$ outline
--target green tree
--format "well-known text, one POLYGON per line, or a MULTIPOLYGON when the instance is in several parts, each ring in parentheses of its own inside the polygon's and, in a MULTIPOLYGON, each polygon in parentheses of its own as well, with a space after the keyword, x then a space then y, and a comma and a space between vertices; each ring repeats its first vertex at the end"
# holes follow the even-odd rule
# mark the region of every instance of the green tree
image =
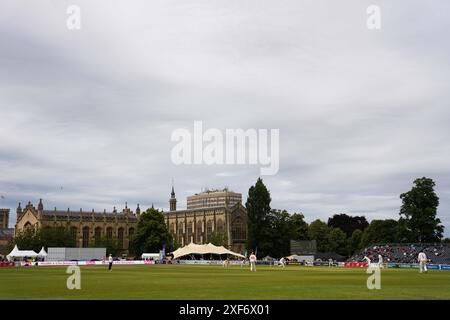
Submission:
POLYGON ((304 221, 304 215, 301 213, 295 213, 290 216, 291 232, 291 239, 289 240, 308 240, 308 223, 304 221))
POLYGON ((93 244, 92 242, 89 246, 89 247, 93 247, 106 248, 106 253, 107 255, 111 254, 116 257, 120 255, 124 250, 122 249, 118 239, 108 239, 107 237, 103 237, 98 239, 96 239, 93 244))
POLYGON ((40 250, 39 245, 40 247, 40 241, 37 240, 37 234, 38 230, 34 228, 26 228, 26 229, 19 233, 15 235, 15 236, 10 243, 9 247, 10 251, 16 244, 20 250, 40 250))
POLYGON ((68 228, 63 226, 49 227, 48 226, 41 229, 37 232, 37 238, 40 243, 40 247, 44 246, 45 248, 52 247, 75 247, 76 241, 68 228))
POLYGON ((320 252, 328 252, 329 250, 329 241, 330 229, 325 222, 322 221, 318 219, 310 223, 308 230, 308 235, 309 239, 314 240, 316 240, 317 244, 317 250, 320 252))
POLYGON ((43 246, 46 250, 49 247, 75 247, 75 240, 72 235, 68 228, 61 226, 53 227, 48 226, 39 229, 35 228, 28 228, 16 235, 12 241, 9 246, 12 248, 16 245, 21 249, 26 250, 33 250, 39 252, 43 246))
POLYGON ((368 227, 367 227, 363 233, 361 241, 363 247, 374 244, 383 244, 399 242, 397 237, 398 233, 398 222, 392 219, 387 219, 385 220, 372 220, 368 227))
POLYGON ((138 256, 146 252, 159 252, 162 248, 165 242, 167 252, 172 250, 174 247, 173 239, 166 225, 162 212, 154 208, 150 208, 141 214, 134 234, 130 242, 130 252, 138 256))
POLYGON ((343 214, 337 214, 328 219, 328 226, 332 228, 338 228, 345 232, 347 237, 351 237, 353 232, 358 229, 362 231, 366 228, 369 224, 364 216, 351 216, 341 213, 343 214))
POLYGON ((439 218, 436 218, 437 213, 437 209, 439 205, 439 199, 434 190, 435 183, 431 178, 422 177, 414 181, 414 185, 410 191, 401 194, 402 206, 400 210, 400 215, 405 221, 406 230, 409 234, 409 240, 416 242, 438 242, 442 237, 444 229, 439 218))
POLYGON ((348 238, 348 244, 349 250, 348 255, 354 254, 356 252, 362 249, 362 239, 363 231, 359 230, 361 229, 358 229, 354 230, 350 238, 348 238))
POLYGON ((213 231, 211 234, 209 241, 211 243, 217 246, 227 246, 228 242, 228 238, 225 232, 213 231))
POLYGON ((290 255, 290 241, 292 238, 293 231, 291 221, 291 217, 286 210, 271 210, 271 212, 266 216, 264 229, 262 231, 262 239, 258 248, 258 252, 260 252, 264 255, 269 255, 273 257, 278 257, 290 255))
POLYGON ((344 256, 348 254, 347 242, 347 238, 345 232, 344 232, 339 228, 332 228, 329 233, 328 239, 328 252, 332 252, 337 253, 344 256))
POLYGON ((268 232, 266 231, 267 225, 266 217, 270 214, 271 210, 270 204, 271 200, 270 194, 263 182, 259 177, 255 185, 249 188, 247 200, 246 204, 248 228, 247 243, 248 250, 256 250, 258 247, 258 255, 264 254, 263 249, 261 252, 261 245, 264 241, 264 235, 268 232))

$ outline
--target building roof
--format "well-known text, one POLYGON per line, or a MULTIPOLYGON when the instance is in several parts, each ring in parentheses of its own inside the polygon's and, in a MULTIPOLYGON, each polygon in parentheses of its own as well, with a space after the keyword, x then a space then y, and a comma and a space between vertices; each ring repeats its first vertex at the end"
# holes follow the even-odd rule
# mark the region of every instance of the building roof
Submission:
POLYGON ((92 215, 99 216, 111 216, 113 217, 117 215, 118 216, 124 216, 127 214, 123 212, 112 213, 114 212, 102 212, 82 211, 78 211, 50 210, 43 210, 43 215, 51 216, 55 215, 66 216, 76 216, 91 217, 92 215))

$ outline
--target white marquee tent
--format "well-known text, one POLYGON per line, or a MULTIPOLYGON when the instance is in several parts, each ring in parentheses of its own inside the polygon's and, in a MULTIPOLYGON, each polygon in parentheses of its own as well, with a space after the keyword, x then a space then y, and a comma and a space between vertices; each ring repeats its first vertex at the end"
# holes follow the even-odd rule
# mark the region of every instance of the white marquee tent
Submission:
POLYGON ((38 257, 38 255, 35 251, 31 250, 19 250, 17 246, 17 244, 14 248, 7 256, 8 261, 10 261, 15 258, 22 258, 27 257, 31 258, 34 257, 38 257))
POLYGON ((47 257, 47 253, 44 248, 43 246, 42 248, 38 254, 38 256, 42 258, 46 258, 47 257))
POLYGON ((190 244, 176 250, 172 253, 175 259, 184 256, 194 254, 219 254, 217 255, 227 254, 243 258, 245 258, 243 255, 233 252, 227 249, 222 246, 216 246, 210 243, 202 245, 190 243, 190 244))

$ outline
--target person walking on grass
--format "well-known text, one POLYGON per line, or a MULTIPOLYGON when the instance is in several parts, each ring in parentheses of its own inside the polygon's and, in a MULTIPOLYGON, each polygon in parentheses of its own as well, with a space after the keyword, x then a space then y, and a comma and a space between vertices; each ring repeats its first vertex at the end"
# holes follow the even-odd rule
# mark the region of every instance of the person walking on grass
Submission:
POLYGON ((108 259, 109 265, 109 266, 108 270, 110 271, 112 270, 113 260, 112 254, 110 254, 108 259))

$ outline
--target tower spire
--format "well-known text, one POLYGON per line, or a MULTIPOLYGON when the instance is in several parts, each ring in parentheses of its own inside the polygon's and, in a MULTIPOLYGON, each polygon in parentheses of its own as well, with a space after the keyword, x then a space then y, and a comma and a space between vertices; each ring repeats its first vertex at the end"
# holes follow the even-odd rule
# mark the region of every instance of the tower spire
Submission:
POLYGON ((172 179, 172 185, 171 196, 169 202, 170 207, 170 211, 176 211, 176 197, 174 189, 173 177, 172 179))

